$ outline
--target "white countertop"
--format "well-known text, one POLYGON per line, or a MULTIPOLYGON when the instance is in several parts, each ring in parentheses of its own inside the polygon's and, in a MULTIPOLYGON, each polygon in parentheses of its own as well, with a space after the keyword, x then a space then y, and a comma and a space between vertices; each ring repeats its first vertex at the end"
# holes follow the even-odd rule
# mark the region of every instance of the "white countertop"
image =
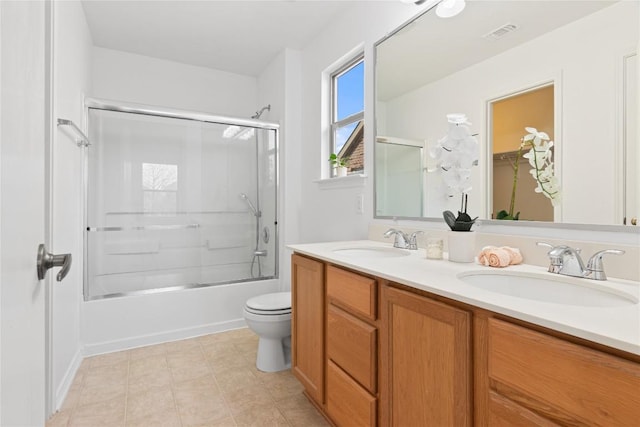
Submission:
MULTIPOLYGON (((547 272, 546 268, 524 264, 500 269, 482 266, 474 263, 456 263, 445 260, 427 260, 425 250, 410 251, 408 256, 385 258, 370 258, 336 254, 335 249, 369 247, 392 248, 392 244, 364 240, 290 245, 286 247, 296 252, 425 291, 545 327, 628 352, 640 355, 640 303, 611 307, 596 307, 551 303, 510 296, 484 290, 466 283, 456 276, 461 273, 473 271, 516 272, 536 273, 550 276, 553 280, 558 276, 547 272)), ((589 287, 601 287, 631 295, 638 301, 640 297, 640 283, 610 278, 607 282, 584 279, 574 279, 578 281, 586 281, 589 287)))

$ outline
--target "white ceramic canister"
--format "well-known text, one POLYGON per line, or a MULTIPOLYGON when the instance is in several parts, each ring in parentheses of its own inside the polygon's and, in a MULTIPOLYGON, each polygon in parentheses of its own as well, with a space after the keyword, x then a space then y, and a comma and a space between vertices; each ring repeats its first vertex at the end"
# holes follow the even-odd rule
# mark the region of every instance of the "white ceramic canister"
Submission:
POLYGON ((472 231, 465 232, 461 231, 450 231, 448 234, 448 259, 453 262, 466 263, 474 262, 476 252, 475 249, 475 233, 472 231))

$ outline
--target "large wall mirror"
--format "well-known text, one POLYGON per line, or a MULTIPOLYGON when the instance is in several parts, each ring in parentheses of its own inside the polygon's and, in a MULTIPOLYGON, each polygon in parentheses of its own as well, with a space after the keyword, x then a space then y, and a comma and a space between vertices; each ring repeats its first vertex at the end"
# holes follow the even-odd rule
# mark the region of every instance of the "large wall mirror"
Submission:
POLYGON ((636 1, 468 1, 466 9, 459 15, 446 19, 439 18, 431 9, 376 44, 376 79, 375 208, 377 218, 441 218, 444 210, 459 211, 462 197, 452 197, 444 191, 442 175, 430 152, 450 130, 446 114, 460 113, 466 116, 479 147, 478 163, 471 168, 468 210, 470 215, 492 220, 513 203, 513 214, 520 211, 519 220, 582 224, 623 225, 640 216, 640 200, 637 92, 639 78, 636 63, 639 40, 640 2, 636 1), (522 140, 529 132, 524 128, 534 128, 554 142, 549 152, 553 175, 559 187, 559 197, 553 201, 540 194, 526 149, 519 152, 522 140), (518 170, 516 192, 513 186, 516 166, 518 170))

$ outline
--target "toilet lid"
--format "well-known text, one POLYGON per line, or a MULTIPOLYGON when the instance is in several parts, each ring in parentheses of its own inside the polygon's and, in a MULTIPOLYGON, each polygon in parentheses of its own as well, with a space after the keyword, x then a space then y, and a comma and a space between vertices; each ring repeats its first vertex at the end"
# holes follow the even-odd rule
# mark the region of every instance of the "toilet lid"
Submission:
POLYGON ((292 309, 291 308, 291 292, 280 292, 278 293, 273 293, 257 296, 249 299, 246 303, 246 307, 255 311, 269 311, 267 312, 276 311, 280 312, 292 309))

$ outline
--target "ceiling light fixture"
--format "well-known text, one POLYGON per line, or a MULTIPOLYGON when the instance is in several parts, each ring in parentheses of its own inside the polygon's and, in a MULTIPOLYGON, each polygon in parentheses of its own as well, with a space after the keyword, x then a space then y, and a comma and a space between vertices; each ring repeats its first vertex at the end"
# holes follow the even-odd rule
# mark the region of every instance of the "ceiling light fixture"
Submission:
POLYGON ((436 15, 441 18, 449 18, 457 15, 465 9, 466 5, 465 0, 442 0, 436 8, 436 15))

